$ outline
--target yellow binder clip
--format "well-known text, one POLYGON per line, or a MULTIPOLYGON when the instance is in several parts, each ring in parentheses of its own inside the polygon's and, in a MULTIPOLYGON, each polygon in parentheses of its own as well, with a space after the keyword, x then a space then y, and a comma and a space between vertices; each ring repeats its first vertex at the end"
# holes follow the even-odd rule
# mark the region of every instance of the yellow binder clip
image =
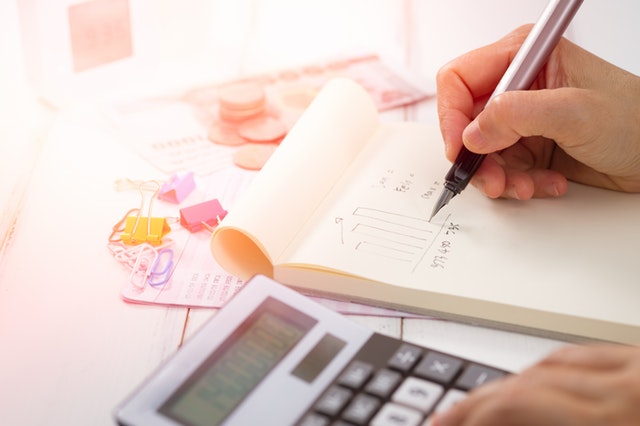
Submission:
POLYGON ((121 241, 126 244, 133 245, 146 242, 152 245, 159 245, 162 243, 162 239, 171 229, 165 218, 151 217, 153 218, 143 217, 139 216, 131 216, 127 217, 124 230, 121 235, 121 241))
POLYGON ((155 181, 148 181, 142 183, 139 188, 141 195, 141 204, 136 216, 129 216, 126 218, 124 231, 120 234, 120 238, 123 243, 130 245, 140 244, 146 242, 152 245, 158 245, 162 244, 162 239, 171 229, 165 218, 156 217, 152 217, 152 209, 153 201, 157 195, 160 189, 160 184, 155 181), (151 194, 149 198, 149 206, 147 212, 147 217, 141 215, 146 201, 146 193, 151 194))

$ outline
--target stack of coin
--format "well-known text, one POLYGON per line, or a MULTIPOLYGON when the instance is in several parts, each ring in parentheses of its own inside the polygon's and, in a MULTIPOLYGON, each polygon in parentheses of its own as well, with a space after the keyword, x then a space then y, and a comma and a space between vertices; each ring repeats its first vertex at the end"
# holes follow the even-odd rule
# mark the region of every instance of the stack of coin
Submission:
POLYGON ((219 89, 218 98, 218 117, 210 124, 208 136, 211 141, 218 144, 233 146, 239 146, 232 159, 236 165, 245 169, 256 170, 261 169, 288 131, 286 125, 273 114, 269 109, 264 88, 258 84, 244 82, 224 86, 219 89))
POLYGON ((257 84, 248 83, 225 86, 221 87, 219 93, 219 115, 222 120, 235 122, 241 121, 255 117, 265 112, 266 102, 266 98, 264 88, 257 84))

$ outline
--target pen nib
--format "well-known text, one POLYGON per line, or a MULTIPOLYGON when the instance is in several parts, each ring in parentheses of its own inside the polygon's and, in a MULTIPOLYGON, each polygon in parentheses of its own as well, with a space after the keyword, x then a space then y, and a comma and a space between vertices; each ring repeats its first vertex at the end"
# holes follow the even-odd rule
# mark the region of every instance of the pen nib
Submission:
POLYGON ((431 214, 429 221, 430 223, 433 218, 444 206, 448 204, 451 199, 456 195, 456 193, 445 187, 442 192, 435 205, 431 214))

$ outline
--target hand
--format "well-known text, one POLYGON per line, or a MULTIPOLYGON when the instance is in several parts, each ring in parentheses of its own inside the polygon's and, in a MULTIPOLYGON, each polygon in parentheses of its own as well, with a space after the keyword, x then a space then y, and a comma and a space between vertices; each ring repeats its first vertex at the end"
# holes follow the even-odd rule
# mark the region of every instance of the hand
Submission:
POLYGON ((467 398, 454 405, 450 410, 433 418, 431 426, 526 426, 530 425, 585 426, 598 425, 615 426, 640 425, 640 347, 633 347, 610 345, 568 346, 557 351, 539 363, 517 375, 508 376, 472 391, 467 398))
POLYGON ((438 111, 447 158, 453 162, 463 143, 471 151, 488 155, 471 182, 491 198, 504 197, 523 199, 563 195, 567 189, 567 179, 599 187, 628 192, 640 192, 640 78, 616 67, 591 54, 565 39, 561 40, 529 91, 510 91, 497 96, 483 109, 486 102, 530 30, 530 25, 518 29, 498 42, 463 55, 444 66, 437 75, 438 111))

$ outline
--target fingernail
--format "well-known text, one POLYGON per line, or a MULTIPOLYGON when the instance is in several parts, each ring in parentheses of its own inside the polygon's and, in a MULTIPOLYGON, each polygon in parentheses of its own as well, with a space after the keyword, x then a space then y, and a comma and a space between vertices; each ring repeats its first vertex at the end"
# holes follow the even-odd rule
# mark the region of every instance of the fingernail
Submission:
POLYGON ((503 167, 506 166, 506 162, 502 157, 502 156, 497 153, 493 153, 488 155, 495 161, 496 161, 496 163, 503 167))
POLYGON ((549 196, 557 197, 561 194, 559 186, 555 183, 553 183, 546 186, 545 191, 549 196))
POLYGON ((488 195, 485 190, 486 181, 483 179, 478 177, 474 177, 472 180, 472 184, 481 192, 486 196, 488 196, 488 195))
POLYGON ((445 153, 446 158, 452 158, 452 156, 450 152, 451 147, 450 143, 448 143, 445 139, 444 143, 444 147, 445 153))
POLYGON ((514 199, 519 200, 520 198, 517 193, 516 188, 514 185, 510 185, 506 190, 506 192, 507 196, 514 199))
POLYGON ((462 138, 466 146, 470 148, 480 148, 484 147, 487 143, 485 139, 480 130, 478 123, 474 120, 467 126, 463 132, 462 138))

